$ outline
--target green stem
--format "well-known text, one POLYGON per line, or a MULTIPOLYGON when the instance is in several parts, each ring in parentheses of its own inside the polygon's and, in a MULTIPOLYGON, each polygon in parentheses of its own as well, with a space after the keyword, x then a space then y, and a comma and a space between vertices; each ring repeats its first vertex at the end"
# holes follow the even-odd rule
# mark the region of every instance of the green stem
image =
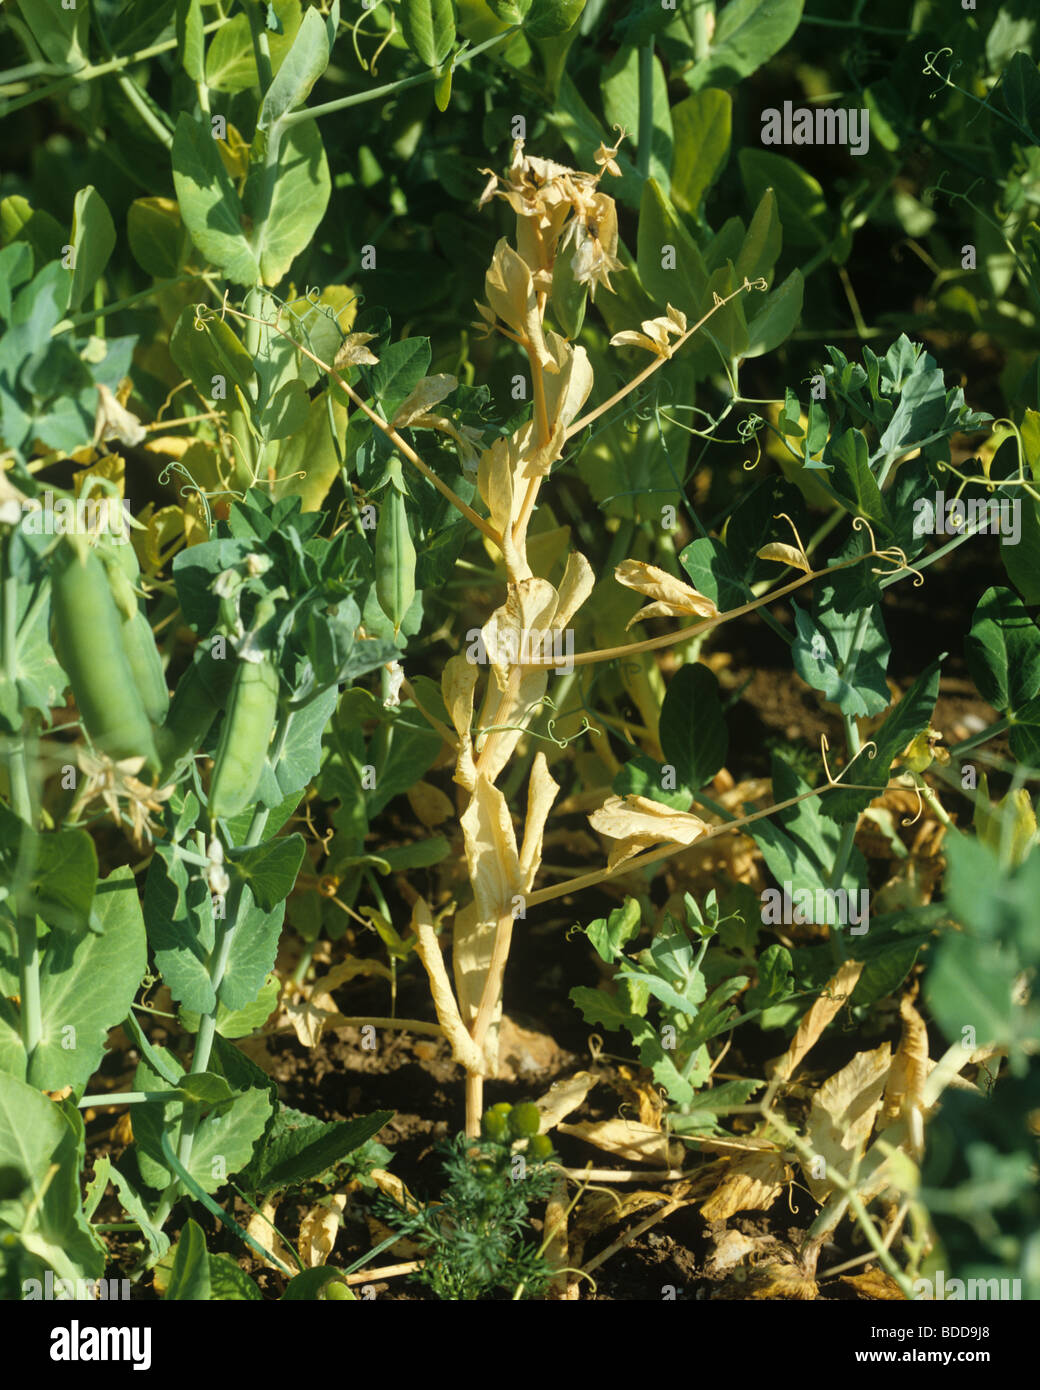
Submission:
POLYGON ((951 757, 957 758, 992 738, 1002 733, 1012 726, 1013 721, 1010 714, 997 720, 978 733, 952 746, 949 750, 951 757))
MULTIPOLYGON (((35 915, 17 915, 16 924, 19 982, 21 1039, 26 1055, 26 1073, 42 1037, 42 1016, 40 992, 40 954, 35 915)), ((3 563, 0 571, 2 642, 0 649, 0 671, 5 683, 17 687, 17 587, 12 558, 13 538, 8 536, 3 546, 3 563)), ((26 825, 32 826, 34 819, 22 730, 5 749, 5 760, 8 776, 12 809, 26 825)))
POLYGON ((26 1068, 27 1076, 34 1053, 42 1038, 42 1016, 40 994, 40 953, 35 918, 22 914, 17 920, 19 971, 21 1039, 26 1055, 26 1068))
POLYGON ((62 320, 52 331, 52 336, 57 336, 70 330, 87 324, 98 318, 102 318, 125 309, 166 290, 200 280, 200 276, 192 274, 158 281, 148 288, 103 306, 62 320))
POLYGON ((637 168, 640 178, 645 180, 649 177, 653 129, 653 88, 654 66, 654 42, 652 37, 639 51, 638 60, 638 92, 639 110, 637 144, 637 168))
MULTIPOLYGON (((236 878, 228 898, 226 917, 215 922, 215 940, 209 967, 210 982, 216 997, 225 974, 232 945, 240 923, 243 883, 242 878, 236 878)), ((216 1028, 218 1000, 209 1012, 201 1016, 189 1074, 196 1075, 208 1070, 216 1028)), ((186 1169, 190 1163, 200 1112, 198 1105, 187 1103, 184 1108, 178 1145, 179 1163, 186 1169)), ((259 843, 270 814, 269 807, 256 807, 243 847, 252 847, 259 843)), ((177 1195, 176 1184, 172 1182, 162 1197, 156 1217, 156 1224, 161 1227, 169 1214, 177 1195)))
MULTIPOLYGON (((409 88, 437 81, 441 74, 435 68, 414 77, 404 79, 312 107, 305 107, 281 117, 279 123, 283 130, 305 121, 328 115, 375 100, 390 97, 409 88)), ((484 52, 510 38, 519 31, 520 26, 514 25, 471 49, 460 53, 453 59, 453 67, 457 69, 465 65, 484 52)))
POLYGON ((265 95, 272 84, 273 76, 268 34, 259 3, 246 2, 246 7, 251 33, 254 55, 258 74, 261 96, 265 95))
POLYGON ((715 7, 714 0, 700 0, 694 5, 693 19, 694 60, 698 63, 703 62, 708 56, 711 41, 710 22, 715 16, 715 7))
MULTIPOLYGON (((173 38, 120 57, 113 57, 108 61, 96 65, 88 64, 81 68, 67 73, 49 86, 26 94, 21 98, 6 102, 0 99, 0 116, 8 116, 36 102, 60 95, 73 85, 81 85, 97 78, 121 71, 126 68, 177 48, 178 40, 173 38)), ((203 32, 208 35, 228 22, 225 17, 204 26, 203 32)), ((0 86, 11 79, 11 73, 2 73, 0 77, 0 86)), ((17 69, 12 72, 20 73, 23 69, 17 69)))

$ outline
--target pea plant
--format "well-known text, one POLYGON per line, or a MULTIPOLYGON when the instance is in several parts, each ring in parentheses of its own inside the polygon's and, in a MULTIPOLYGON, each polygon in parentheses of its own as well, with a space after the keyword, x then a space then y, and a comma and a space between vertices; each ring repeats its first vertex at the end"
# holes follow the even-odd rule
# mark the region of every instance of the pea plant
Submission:
POLYGON ((800 0, 611 7, 597 0, 404 0, 346 8, 337 0, 196 0, 75 6, 16 0, 0 22, 25 59, 0 76, 0 113, 15 172, 0 176, 0 1290, 13 1299, 92 1284, 117 1260, 134 1288, 175 1300, 352 1300, 357 1283, 410 1275, 435 1299, 575 1297, 617 1250, 695 1200, 707 1223, 770 1209, 800 1184, 813 1201, 805 1229, 703 1273, 723 1297, 818 1298, 842 1276, 862 1297, 918 1297, 944 1277, 1036 1287, 1035 804, 1040 746, 1037 279, 1034 215, 1040 83, 1027 19, 958 14, 934 46, 929 7, 876 23, 804 13, 800 0), (459 1081, 452 1119, 434 1137, 442 1189, 417 1197, 391 1167, 391 1053, 421 1047, 459 1081), (557 1087, 531 1092, 512 1008, 533 989, 554 996, 593 1060, 557 1087), (784 84, 816 89, 823 74, 871 138, 844 150, 775 152, 784 84), (307 1071, 299 1099, 278 1067, 291 1058, 345 1083, 333 1029, 358 1034, 365 1064, 332 1096, 307 1071), (517 963, 550 932, 558 960, 538 984, 517 963), (587 1241, 651 1205, 654 1212, 587 1259, 587 1241), (896 662, 912 621, 936 639, 896 662), (875 267, 889 237, 891 287, 875 267))

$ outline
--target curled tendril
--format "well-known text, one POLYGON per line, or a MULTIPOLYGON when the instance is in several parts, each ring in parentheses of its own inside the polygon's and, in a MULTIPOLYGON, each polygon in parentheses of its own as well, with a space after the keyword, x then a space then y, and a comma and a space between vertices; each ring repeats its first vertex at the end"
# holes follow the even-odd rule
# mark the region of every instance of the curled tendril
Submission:
POLYGON ((922 795, 919 785, 915 782, 908 789, 913 790, 917 800, 917 811, 913 817, 903 817, 900 822, 902 827, 907 828, 916 824, 921 818, 923 814, 924 804, 922 795))
POLYGON ((808 555, 795 522, 788 513, 775 514, 773 519, 778 520, 782 519, 787 521, 791 528, 795 538, 799 552, 808 565, 808 555))
POLYGON ((593 1064, 598 1063, 603 1053, 604 1039, 599 1034, 590 1034, 587 1042, 588 1050, 593 1064))
POLYGON ((175 472, 187 479, 187 484, 180 488, 180 495, 185 498, 198 497, 205 515, 207 530, 212 530, 213 524, 212 512, 208 502, 210 498, 229 496, 240 502, 245 501, 245 494, 229 489, 219 489, 209 492, 203 489, 180 460, 171 460, 160 473, 157 480, 160 486, 166 486, 171 473, 175 472))
MULTIPOLYGON (((922 71, 922 75, 931 75, 937 77, 944 86, 952 85, 950 74, 960 66, 960 60, 955 59, 953 47, 945 47, 937 51, 925 54, 925 65, 922 71), (954 59, 944 75, 935 65, 936 60, 947 55, 954 59)), ((940 89, 929 93, 930 99, 935 99, 940 89)))
POLYGON ((831 774, 827 757, 829 742, 825 734, 821 734, 821 755, 824 767, 824 771, 829 787, 849 787, 842 780, 860 755, 868 750, 873 750, 868 754, 872 761, 878 751, 876 743, 872 740, 866 741, 836 778, 831 774))

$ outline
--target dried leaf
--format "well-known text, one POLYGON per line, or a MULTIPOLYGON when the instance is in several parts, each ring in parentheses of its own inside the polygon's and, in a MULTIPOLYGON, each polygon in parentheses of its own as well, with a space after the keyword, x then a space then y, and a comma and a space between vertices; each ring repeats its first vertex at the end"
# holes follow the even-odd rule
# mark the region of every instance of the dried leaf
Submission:
POLYGON ((455 815, 455 809, 451 801, 439 788, 428 782, 421 780, 408 789, 407 796, 410 805, 418 820, 427 828, 434 828, 455 815))
POLYGON ((761 548, 757 553, 757 558, 773 561, 796 568, 805 573, 811 573, 811 565, 803 551, 791 545, 777 542, 771 542, 761 548))
POLYGON ((932 1066, 929 1056, 929 1045, 926 1025, 916 1009, 911 995, 905 992, 900 1001, 900 1012, 902 1024, 899 1044, 892 1063, 885 1090, 882 1123, 893 1123, 911 1108, 924 1109, 924 1085, 932 1066))
POLYGON ((792 1176, 792 1169, 778 1152, 760 1152, 748 1154, 733 1161, 725 1170, 725 1176, 710 1198, 700 1208, 701 1215, 708 1221, 725 1220, 740 1210, 767 1210, 782 1193, 792 1176))
POLYGON ((549 772, 545 754, 540 751, 535 756, 529 780, 527 811, 522 846, 519 858, 518 892, 529 893, 541 861, 544 829, 549 812, 560 788, 549 772))
POLYGON ((459 738, 457 761, 454 780, 471 792, 476 782, 476 767, 474 762, 471 729, 473 717, 474 691, 478 675, 477 667, 460 654, 448 660, 442 674, 442 693, 445 705, 459 738))
POLYGON ((597 1083, 597 1078, 587 1071, 581 1071, 566 1079, 555 1082, 546 1093, 537 1099, 535 1103, 542 1114, 541 1132, 548 1133, 553 1129, 568 1115, 580 1107, 591 1090, 597 1083))
POLYGON ((428 905, 420 896, 413 907, 412 929, 417 936, 417 951, 427 973, 437 1017, 451 1045, 453 1058, 469 1072, 481 1072, 482 1056, 463 1024, 458 1005, 451 988, 428 905))
POLYGON ((650 617, 664 617, 698 616, 706 619, 718 616, 718 610, 714 602, 671 574, 655 566, 628 558, 615 568, 615 578, 617 582, 655 600, 636 614, 626 625, 630 628, 637 622, 650 617))
POLYGON ((334 1193, 308 1210, 302 1218, 299 1235, 298 1247, 301 1258, 308 1269, 326 1264, 334 1248, 342 1222, 342 1216, 347 1200, 345 1193, 334 1193))
POLYGON ((283 1243, 274 1227, 280 1198, 266 1198, 258 1213, 253 1214, 246 1227, 247 1234, 267 1253, 264 1263, 270 1268, 282 1273, 277 1261, 289 1269, 297 1268, 295 1259, 283 1243))
POLYGON ((802 1019, 788 1049, 771 1068, 774 1078, 787 1080, 818 1040, 825 1029, 847 1003, 864 968, 865 961, 847 960, 840 968, 802 1019))
POLYGON ((808 1121, 808 1139, 816 1156, 824 1160, 826 1171, 823 1176, 814 1176, 812 1164, 802 1164, 808 1185, 816 1201, 823 1202, 835 1188, 831 1174, 836 1172, 846 1180, 852 1180, 853 1171, 864 1151, 880 1108, 885 1084, 891 1064, 891 1045, 887 1041, 872 1051, 858 1053, 848 1064, 824 1083, 814 1095, 808 1121))
POLYGON ((635 795, 611 797, 588 818, 593 829, 619 842, 610 851, 607 866, 611 869, 642 851, 664 842, 691 845, 709 830, 708 825, 691 813, 675 811, 656 801, 635 795))
POLYGON ((874 1267, 854 1275, 840 1275, 841 1282, 852 1288, 863 1298, 875 1300, 896 1301, 906 1301, 906 1296, 894 1279, 883 1270, 874 1267))
POLYGON ((643 321, 641 325, 642 332, 627 330, 614 334, 610 340, 610 346, 634 346, 643 348, 660 357, 670 358, 674 349, 670 340, 671 336, 679 337, 686 332, 686 316, 669 304, 667 308, 667 315, 643 321))
POLYGON ((333 365, 336 370, 356 365, 378 365, 378 359, 365 345, 379 335, 358 332, 346 334, 336 354, 333 365))
POLYGON ((671 1168, 682 1162, 683 1145, 670 1144, 664 1134, 648 1126, 621 1119, 613 1119, 605 1121, 557 1125, 559 1133, 574 1136, 629 1162, 642 1162, 656 1167, 671 1168))
POLYGON ((458 379, 450 374, 435 374, 421 379, 397 410, 391 423, 394 428, 402 428, 407 427, 458 388, 458 379))

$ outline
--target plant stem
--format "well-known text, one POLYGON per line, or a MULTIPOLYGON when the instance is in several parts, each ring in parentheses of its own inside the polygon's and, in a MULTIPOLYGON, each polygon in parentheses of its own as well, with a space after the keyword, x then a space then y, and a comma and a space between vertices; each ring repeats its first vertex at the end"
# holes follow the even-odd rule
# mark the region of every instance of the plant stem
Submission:
POLYGON ((653 37, 639 49, 638 62, 638 90, 639 112, 637 142, 637 171, 641 179, 646 180, 649 176, 653 130, 654 41, 653 37))
MULTIPOLYGON (((304 121, 338 113, 343 110, 372 101, 391 97, 397 93, 413 87, 437 81, 440 75, 438 69, 431 69, 424 73, 311 107, 305 107, 286 114, 279 120, 284 130, 304 121)), ((514 25, 473 48, 459 53, 453 60, 453 67, 457 69, 466 65, 476 57, 517 33, 521 26, 514 25)))
MULTIPOLYGON (((20 1025, 21 1039, 26 1055, 26 1075, 42 1036, 42 1017, 40 993, 40 955, 35 916, 20 912, 16 920, 20 1005, 20 1025)), ((3 565, 0 571, 2 642, 0 649, 0 673, 6 684, 17 687, 17 584, 13 564, 13 537, 8 536, 3 546, 3 565)), ((26 763, 23 735, 21 730, 5 751, 12 809, 29 828, 33 825, 33 810, 26 763)))
MULTIPOLYGON (((179 40, 175 38, 158 43, 124 56, 114 57, 103 63, 95 65, 89 64, 77 70, 65 74, 49 86, 27 93, 23 97, 7 102, 0 99, 0 116, 7 116, 36 102, 60 95, 71 86, 84 84, 97 78, 122 71, 126 67, 142 62, 166 52, 176 49, 179 40)), ((225 17, 203 26, 203 34, 210 34, 226 23, 225 17)), ((0 77, 0 86, 11 79, 11 73, 2 73, 0 77)), ((22 69, 16 69, 11 72, 21 73, 22 69)))
MULTIPOLYGON (((209 967, 210 981, 216 996, 224 976, 231 949, 240 921, 244 881, 238 877, 233 885, 228 899, 226 917, 215 922, 215 940, 209 967)), ((215 1000, 213 1008, 201 1016, 189 1075, 196 1075, 208 1069, 216 1028, 216 1018, 220 1000, 215 1000)), ((178 1161, 186 1170, 189 1166, 200 1112, 197 1104, 185 1103, 178 1146, 178 1161)), ((254 811, 243 847, 252 847, 259 843, 270 814, 269 808, 258 806, 254 811)), ((155 1220, 161 1228, 177 1197, 176 1182, 171 1182, 163 1194, 155 1220)), ((276 733, 275 748, 279 747, 279 739, 276 733)), ((283 712, 283 721, 289 716, 283 712)))

